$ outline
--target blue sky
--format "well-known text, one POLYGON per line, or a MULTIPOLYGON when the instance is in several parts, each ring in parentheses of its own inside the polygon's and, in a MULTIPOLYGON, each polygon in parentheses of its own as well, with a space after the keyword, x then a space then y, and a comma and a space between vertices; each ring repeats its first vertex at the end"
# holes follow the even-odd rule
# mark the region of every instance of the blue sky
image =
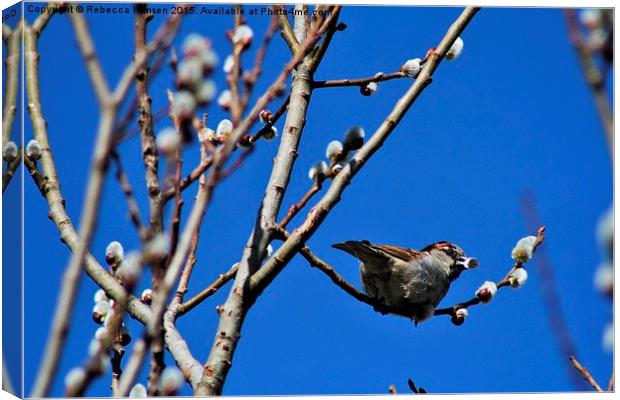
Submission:
MULTIPOLYGON (((453 285, 443 304, 469 299, 483 280, 499 280, 511 265, 510 252, 517 239, 530 233, 519 202, 525 192, 533 193, 549 235, 544 247, 555 269, 562 307, 581 362, 603 383, 611 376, 612 356, 602 350, 601 334, 611 315, 611 305, 593 289, 592 276, 601 259, 595 237, 597 219, 612 203, 611 162, 597 114, 570 44, 561 9, 482 9, 463 35, 465 50, 459 60, 441 65, 433 81, 383 147, 361 171, 308 245, 353 283, 358 284, 357 261, 329 246, 343 240, 362 239, 417 248, 439 240, 452 240, 481 261, 481 269, 465 274, 453 285)), ((407 377, 434 393, 573 390, 541 299, 540 278, 532 262, 529 281, 522 289, 501 291, 491 304, 474 308, 464 326, 454 327, 446 317, 437 317, 415 328, 407 319, 381 315, 346 294, 297 256, 256 304, 247 319, 224 394, 342 394, 385 393, 391 383, 405 393, 407 377)), ((66 16, 55 16, 40 38, 42 104, 69 214, 77 226, 98 118, 97 105, 66 16)), ((349 27, 336 35, 315 79, 360 77, 397 70, 406 59, 423 56, 428 48, 435 46, 461 10, 457 8, 387 7, 349 7, 340 16, 349 27)), ((207 214, 189 295, 198 292, 239 259, 266 183, 278 143, 261 141, 243 168, 219 186, 207 214)), ((47 204, 26 175, 25 186, 25 387, 29 393, 40 358, 63 270, 70 255, 47 216, 47 204)), ((410 83, 410 79, 383 83, 375 95, 363 98, 355 88, 320 89, 313 94, 298 159, 282 210, 302 197, 310 186, 307 169, 323 156, 327 142, 340 138, 351 125, 361 125, 370 133, 379 125, 410 83)), ((132 16, 87 16, 108 81, 114 84, 132 56, 132 16)), ((107 179, 98 228, 91 251, 102 263, 106 243, 119 239, 127 249, 138 248, 138 238, 126 216, 126 203, 113 177, 107 179)), ((61 396, 63 374, 85 360, 88 344, 96 329, 90 317, 95 284, 84 278, 68 342, 52 394, 61 396)), ((177 322, 197 360, 206 361, 217 321, 215 306, 225 301, 228 287, 177 322)), ((177 45, 185 35, 197 31, 211 38, 222 60, 231 50, 222 32, 233 24, 230 16, 185 18, 177 45)), ((147 211, 138 136, 119 147, 144 217, 147 211)), ((290 56, 278 35, 270 48, 258 93, 272 81, 290 56)), ((164 70, 150 88, 155 110, 166 104, 165 89, 172 86, 172 73, 164 70)), ((184 168, 189 171, 199 161, 196 143, 184 151, 184 168)), ((92 385, 89 395, 109 395, 109 374, 92 385)), ((257 36, 266 30, 268 18, 247 16, 257 36)), ((208 109, 212 127, 226 115, 214 105, 208 109)), ((127 321, 134 338, 142 334, 140 325, 127 321)), ((220 67, 215 76, 219 89, 226 85, 220 67)), ((197 188, 187 189, 184 198, 190 204, 197 188)), ((29 121, 25 123, 26 142, 31 136, 29 121)), ((156 16, 149 34, 163 21, 156 16)), ((170 125, 165 119, 156 129, 170 125)), ((302 221, 303 212, 290 227, 302 221)), ((246 66, 254 59, 246 55, 246 66)))

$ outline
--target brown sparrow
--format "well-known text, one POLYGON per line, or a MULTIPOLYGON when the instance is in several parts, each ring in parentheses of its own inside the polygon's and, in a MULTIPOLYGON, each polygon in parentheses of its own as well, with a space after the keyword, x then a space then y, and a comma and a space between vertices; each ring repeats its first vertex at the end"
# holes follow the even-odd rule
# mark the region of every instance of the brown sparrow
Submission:
POLYGON ((419 251, 390 245, 371 244, 367 241, 348 241, 344 243, 334 244, 333 247, 347 252, 360 260, 361 279, 364 290, 368 296, 377 300, 389 308, 391 313, 413 319, 416 325, 432 316, 436 307, 444 297, 453 281, 457 279, 463 270, 478 268, 478 260, 467 257, 462 249, 451 243, 444 241, 434 243, 419 251))

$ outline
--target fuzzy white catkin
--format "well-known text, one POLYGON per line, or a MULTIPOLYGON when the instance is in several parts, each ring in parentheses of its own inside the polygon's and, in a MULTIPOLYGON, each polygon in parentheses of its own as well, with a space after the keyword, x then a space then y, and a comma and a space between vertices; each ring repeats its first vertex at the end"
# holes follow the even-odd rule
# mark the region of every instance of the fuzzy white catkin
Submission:
POLYGON ((537 238, 533 236, 529 236, 523 238, 519 240, 513 249, 511 255, 513 259, 518 262, 523 263, 527 262, 531 259, 533 254, 534 248, 537 238))
POLYGON ((224 109, 229 109, 231 105, 232 99, 232 93, 229 89, 222 91, 219 96, 217 101, 219 106, 223 108, 224 109))
POLYGON ((249 26, 245 25, 241 25, 237 27, 233 35, 232 40, 234 44, 241 43, 245 45, 249 44, 252 40, 253 36, 253 31, 249 26))
POLYGON ((361 148, 364 142, 365 132, 363 128, 358 126, 354 126, 346 132, 343 140, 343 144, 345 148, 355 150, 361 148))
POLYGON ((601 21, 602 14, 600 9, 595 9, 589 8, 591 9, 584 9, 579 12, 579 18, 582 24, 586 26, 587 28, 592 29, 597 27, 600 25, 601 21))
POLYGON ((187 59, 180 62, 177 68, 177 79, 178 83, 189 86, 195 86, 202 80, 203 76, 203 64, 201 60, 194 58, 190 59, 187 59))
POLYGON ((104 327, 99 327, 96 331, 94 336, 96 340, 100 340, 100 341, 106 338, 108 334, 108 330, 104 327))
POLYGON ((273 126, 268 129, 263 136, 265 140, 272 140, 277 137, 278 133, 277 127, 273 126))
POLYGON ((169 155, 173 153, 178 149, 181 144, 182 139, 180 134, 173 128, 166 128, 159 133, 156 138, 156 143, 160 151, 165 154, 169 155))
POLYGON ((232 73, 234 65, 234 57, 231 53, 231 55, 228 55, 224 61, 223 67, 223 71, 227 74, 228 74, 232 73))
POLYGON ((468 316, 468 309, 466 308, 461 308, 456 311, 456 316, 464 319, 465 318, 468 316))
POLYGON ((602 343, 603 345, 603 349, 608 352, 613 353, 614 343, 614 331, 613 322, 612 324, 611 322, 607 324, 603 333, 602 343))
POLYGON ((170 250, 170 238, 169 234, 164 232, 156 235, 150 240, 146 243, 144 251, 146 256, 151 257, 158 258, 162 258, 166 256, 170 250))
POLYGON ((419 58, 413 58, 415 59, 410 59, 405 62, 401 67, 401 71, 408 77, 413 78, 417 77, 421 69, 421 59, 419 58))
POLYGON ((184 381, 183 375, 179 369, 175 367, 167 366, 162 372, 160 379, 160 388, 164 394, 168 394, 169 395, 177 392, 182 385, 184 381))
POLYGON ((10 162, 16 159, 18 154, 18 148, 15 142, 11 141, 10 141, 5 144, 5 145, 3 149, 3 159, 9 162, 10 162))
POLYGON ((197 33, 193 33, 186 36, 183 42, 182 48, 184 55, 189 57, 197 55, 204 51, 208 50, 211 46, 210 41, 201 35, 197 33))
POLYGON ((311 180, 314 180, 320 178, 318 177, 323 177, 327 174, 328 167, 324 160, 320 160, 315 163, 310 169, 308 175, 311 180))
POLYGON ((150 303, 152 300, 153 293, 152 289, 148 288, 143 290, 140 297, 142 302, 146 303, 150 303))
POLYGON ((332 169, 333 173, 337 174, 338 173, 345 167, 343 166, 347 163, 344 161, 340 161, 338 162, 332 166, 332 169))
POLYGON ((476 297, 485 303, 488 303, 495 295, 497 291, 497 287, 495 283, 491 281, 486 281, 476 290, 476 297))
POLYGON ((219 122, 216 130, 216 134, 218 137, 227 136, 231 134, 233 130, 233 125, 231 121, 227 119, 224 119, 219 122))
POLYGON ((219 61, 219 57, 213 49, 209 49, 204 51, 199 54, 199 58, 205 71, 205 72, 209 73, 218 65, 219 61))
POLYGON ((147 391, 144 385, 143 385, 139 383, 135 385, 134 385, 130 391, 129 393, 129 397, 132 398, 146 398, 147 396, 147 391))
POLYGON ((121 243, 117 241, 112 241, 107 245, 106 250, 106 259, 111 258, 115 261, 118 262, 122 261, 124 257, 124 249, 121 243))
POLYGON ((608 33, 603 29, 601 28, 596 28, 591 31, 587 38, 588 46, 591 51, 600 51, 604 46, 607 40, 608 33))
POLYGON ((203 104, 211 102, 214 98, 217 92, 217 88, 215 84, 212 80, 208 79, 200 83, 195 93, 196 100, 203 104))
POLYGON ((613 265, 608 262, 604 262, 599 266, 595 272, 594 281, 595 288, 599 291, 604 294, 610 293, 613 289, 614 285, 614 276, 613 265))
POLYGON ((267 257, 271 257, 271 256, 273 253, 273 248, 271 244, 270 243, 267 247, 266 251, 267 253, 267 257))
POLYGON ((172 113, 178 117, 182 119, 186 119, 192 116, 196 108, 196 100, 193 94, 187 91, 179 91, 175 96, 172 108, 172 113))
POLYGON ((367 84, 366 87, 370 95, 376 93, 379 87, 378 83, 376 82, 371 82, 367 84))
POLYGON ((37 140, 33 139, 28 142, 26 149, 26 154, 29 159, 34 160, 39 160, 41 156, 42 152, 41 146, 39 142, 37 140))
POLYGON ((109 328, 112 324, 114 315, 115 315, 114 309, 111 309, 107 314, 103 322, 103 326, 107 328, 109 328))
POLYGON ((334 140, 328 143, 326 150, 326 158, 330 159, 338 157, 343 151, 343 145, 340 141, 336 140, 334 140))
POLYGON ((111 309, 111 306, 108 301, 101 301, 97 303, 96 303, 93 308, 93 314, 97 314, 101 316, 101 318, 105 318, 111 309))
POLYGON ((445 58, 448 60, 453 60, 459 57, 461 54, 463 50, 464 46, 464 42, 461 37, 458 37, 453 44, 446 54, 445 58))
POLYGON ((611 206, 599 219, 597 224, 596 231, 597 240, 601 249, 602 253, 607 257, 611 257, 613 250, 614 226, 614 210, 611 206))
POLYGON ((72 391, 76 389, 84 380, 86 378, 86 374, 85 370, 81 367, 75 367, 69 371, 65 377, 64 381, 65 389, 68 391, 72 391))
POLYGON ((215 131, 207 127, 203 128, 198 131, 199 139, 201 143, 206 143, 204 142, 215 140, 216 136, 216 135, 215 131))
POLYGON ((104 290, 102 289, 100 289, 96 291, 93 298, 95 304, 102 301, 108 301, 108 298, 104 290))
POLYGON ((528 275, 527 271, 523 268, 518 268, 514 271, 513 271, 510 277, 510 283, 512 287, 517 288, 522 287, 528 279, 528 275))
POLYGON ((130 285, 135 284, 142 271, 142 267, 141 262, 142 258, 139 252, 134 251, 129 253, 120 266, 117 272, 117 276, 126 284, 130 285))

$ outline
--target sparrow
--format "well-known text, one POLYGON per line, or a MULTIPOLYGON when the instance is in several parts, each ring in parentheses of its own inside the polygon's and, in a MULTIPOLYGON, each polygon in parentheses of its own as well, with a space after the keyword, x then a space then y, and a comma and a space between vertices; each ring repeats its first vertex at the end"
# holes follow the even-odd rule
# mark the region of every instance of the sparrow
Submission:
POLYGON ((361 261, 360 269, 362 286, 367 295, 388 307, 391 313, 412 319, 416 325, 432 316, 436 307, 445 296, 452 282, 457 279, 464 270, 474 269, 480 266, 475 258, 469 258, 461 248, 447 241, 436 242, 420 250, 411 249, 390 245, 373 244, 368 241, 348 241, 343 243, 333 244, 332 247, 347 252, 361 261))

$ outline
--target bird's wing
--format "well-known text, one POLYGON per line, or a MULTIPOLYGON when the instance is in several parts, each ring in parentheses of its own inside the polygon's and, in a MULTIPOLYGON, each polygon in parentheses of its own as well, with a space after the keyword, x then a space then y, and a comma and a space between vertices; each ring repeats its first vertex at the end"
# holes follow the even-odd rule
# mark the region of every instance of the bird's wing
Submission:
POLYGON ((415 250, 392 245, 387 245, 375 244, 377 245, 372 245, 372 247, 387 254, 391 256, 399 259, 403 261, 408 262, 413 260, 421 256, 421 252, 415 250))
POLYGON ((342 250, 356 257, 364 262, 381 261, 386 261, 391 258, 396 258, 403 261, 408 262, 422 255, 419 251, 414 250, 391 245, 372 244, 367 241, 346 241, 348 242, 331 245, 333 247, 342 250))

